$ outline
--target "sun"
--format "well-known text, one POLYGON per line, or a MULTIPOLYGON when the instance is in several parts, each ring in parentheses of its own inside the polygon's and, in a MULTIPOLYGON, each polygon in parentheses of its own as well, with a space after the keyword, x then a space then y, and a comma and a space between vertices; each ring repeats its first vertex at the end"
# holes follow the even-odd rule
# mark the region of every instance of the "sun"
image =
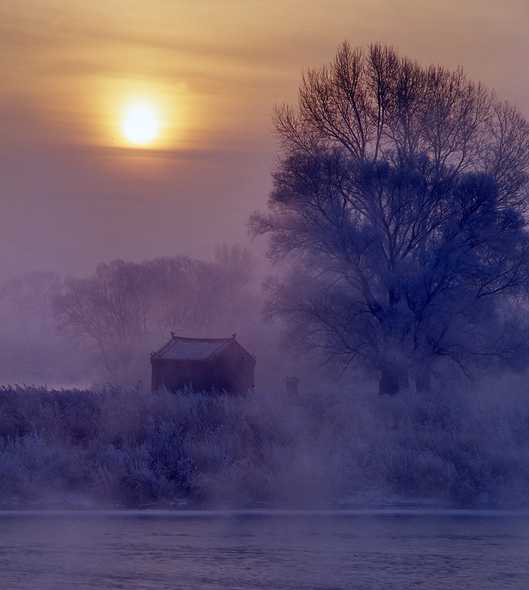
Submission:
POLYGON ((134 145, 145 146, 153 142, 157 137, 159 126, 159 122, 156 111, 152 106, 143 104, 137 104, 129 107, 125 114, 123 121, 123 132, 128 141, 134 145))

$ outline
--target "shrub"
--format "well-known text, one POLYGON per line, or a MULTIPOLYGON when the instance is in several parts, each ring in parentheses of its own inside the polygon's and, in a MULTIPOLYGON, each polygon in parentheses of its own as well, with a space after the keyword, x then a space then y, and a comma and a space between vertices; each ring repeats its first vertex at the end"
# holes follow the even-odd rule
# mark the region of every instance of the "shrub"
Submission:
POLYGON ((529 400, 515 387, 507 397, 494 388, 463 392, 452 391, 417 400, 412 394, 376 399, 366 395, 315 394, 292 397, 271 393, 239 398, 182 392, 176 394, 108 389, 97 391, 57 391, 26 387, 0 389, 0 501, 13 503, 75 494, 87 496, 94 502, 131 507, 189 502, 236 507, 256 505, 319 507, 348 499, 390 498, 429 499, 449 505, 526 505, 529 480, 529 400))

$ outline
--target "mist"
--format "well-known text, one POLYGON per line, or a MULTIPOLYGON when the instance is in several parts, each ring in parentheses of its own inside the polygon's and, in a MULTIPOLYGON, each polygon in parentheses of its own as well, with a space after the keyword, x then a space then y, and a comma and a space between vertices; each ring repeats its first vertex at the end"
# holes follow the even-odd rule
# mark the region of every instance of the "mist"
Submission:
POLYGON ((30 274, 5 282, 0 292, 3 329, 0 402, 0 503, 8 508, 27 506, 81 508, 185 508, 235 509, 255 507, 309 509, 378 506, 528 508, 529 412, 524 373, 503 372, 477 381, 448 369, 433 374, 431 391, 424 395, 412 382, 395 396, 379 395, 377 381, 353 371, 321 366, 321 356, 295 353, 282 336, 280 323, 263 321, 262 275, 251 251, 241 245, 218 245, 207 261, 182 257, 151 259, 138 264, 121 260, 99 265, 90 276, 63 278, 52 272, 30 274), (231 396, 216 392, 150 390, 150 353, 167 341, 171 327, 188 337, 226 337, 236 332, 239 341, 257 358, 255 390, 246 396, 231 396), (103 319, 109 326, 99 334, 87 329, 103 319), (297 377, 296 388, 287 387, 287 377, 297 377), (118 300, 121 324, 114 316, 118 300))
MULTIPOLYGON (((3 216, 1 222, 0 248, 9 254, 0 261, 2 282, 36 272, 55 272, 64 278, 70 276, 84 277, 93 273, 97 265, 119 259, 137 263, 164 256, 182 255, 198 259, 210 259, 216 243, 247 243, 246 221, 249 214, 265 199, 270 186, 269 172, 271 153, 260 146, 253 146, 246 150, 193 149, 169 150, 127 150, 113 147, 69 146, 58 144, 39 146, 14 146, 4 152, 0 164, 3 216), (12 163, 19 160, 23 161, 16 169, 12 163)), ((258 244, 252 244, 258 254, 263 252, 258 244)))
POLYGON ((479 388, 448 385, 443 393, 426 399, 407 394, 394 398, 373 396, 374 388, 356 385, 336 393, 306 391, 293 397, 282 390, 257 391, 245 398, 184 391, 175 393, 116 389, 54 391, 43 388, 3 388, 0 392, 1 413, 0 498, 3 507, 38 506, 60 508, 176 508, 243 509, 255 507, 309 509, 384 507, 505 508, 527 509, 529 438, 527 431, 529 407, 521 382, 512 381, 507 392, 505 382, 481 384, 479 388))
POLYGON ((183 337, 228 337, 235 333, 248 349, 259 358, 258 382, 261 387, 277 384, 301 364, 295 353, 279 352, 281 338, 278 325, 263 320, 264 299, 260 288, 263 272, 254 253, 246 246, 221 244, 216 246, 207 259, 190 258, 186 256, 163 257, 137 262, 118 260, 99 264, 89 276, 61 276, 55 272, 34 272, 8 280, 0 288, 0 317, 3 325, 0 353, 0 382, 4 385, 32 385, 56 388, 105 386, 133 388, 139 385, 150 386, 150 353, 164 345, 172 331, 183 337))
POLYGON ((529 128, 520 111, 484 85, 499 86, 527 112, 526 61, 519 49, 526 40, 522 5, 479 10, 450 3, 421 13, 412 0, 397 9, 339 2, 332 12, 315 5, 287 9, 275 2, 242 13, 236 3, 204 17, 203 7, 159 7, 159 12, 141 3, 127 13, 103 3, 87 13, 66 10, 55 1, 51 17, 37 5, 30 33, 25 28, 24 8, 11 1, 4 12, 6 71, 0 117, 6 128, 0 145, 3 213, 0 245, 7 254, 0 263, 0 503, 7 506, 49 505, 142 507, 287 508, 417 505, 520 508, 527 506, 529 419, 525 380, 529 359, 529 235, 526 224, 529 128), (183 337, 236 339, 257 359, 255 389, 242 397, 219 391, 151 391, 150 354, 168 341, 171 332, 183 337), (127 142, 119 123, 125 103, 143 95, 160 118, 160 136, 144 149, 127 142), (330 65, 321 67, 344 37, 366 43, 363 50, 343 42, 330 65), (475 83, 457 65, 467 62, 475 83), (267 35, 256 34, 264 22, 271 28, 267 35), (397 54, 397 44, 412 57, 397 54), (371 43, 383 35, 388 44, 371 43))

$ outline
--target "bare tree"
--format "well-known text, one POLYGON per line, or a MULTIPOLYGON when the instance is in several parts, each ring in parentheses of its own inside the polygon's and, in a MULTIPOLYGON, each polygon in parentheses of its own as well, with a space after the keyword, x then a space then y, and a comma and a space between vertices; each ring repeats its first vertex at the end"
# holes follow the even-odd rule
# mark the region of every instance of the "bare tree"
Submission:
POLYGON ((297 106, 279 106, 273 114, 280 150, 267 214, 256 212, 249 222, 254 235, 269 235, 269 255, 274 262, 291 261, 291 268, 283 278, 268 281, 268 312, 284 319, 292 341, 323 354, 324 360, 344 367, 354 364, 380 377, 380 392, 395 394, 411 372, 418 374, 417 388, 429 388, 429 375, 439 358, 449 359, 466 371, 483 358, 520 362, 527 349, 526 331, 518 311, 526 296, 529 240, 523 215, 527 204, 527 167, 529 160, 529 125, 512 106, 499 102, 491 92, 469 80, 461 69, 454 72, 435 66, 424 68, 383 45, 371 45, 366 52, 343 43, 331 65, 304 73, 297 106))
POLYGON ((130 263, 119 260, 99 265, 94 275, 84 279, 72 278, 66 282, 66 292, 55 298, 55 314, 61 329, 93 352, 98 363, 115 383, 130 384, 138 373, 136 365, 146 361, 152 345, 156 346, 172 331, 187 335, 226 336, 237 330, 234 326, 241 311, 245 290, 253 275, 253 262, 249 251, 240 247, 218 246, 214 262, 195 260, 186 257, 160 258, 139 263, 130 263))
POLYGON ((142 273, 138 266, 117 259, 108 265, 102 264, 98 266, 95 275, 86 279, 71 278, 66 282, 67 292, 55 299, 55 313, 61 328, 82 342, 93 347, 96 354, 113 379, 122 379, 129 368, 139 341, 147 332, 147 322, 146 291, 148 284, 146 273, 142 273))

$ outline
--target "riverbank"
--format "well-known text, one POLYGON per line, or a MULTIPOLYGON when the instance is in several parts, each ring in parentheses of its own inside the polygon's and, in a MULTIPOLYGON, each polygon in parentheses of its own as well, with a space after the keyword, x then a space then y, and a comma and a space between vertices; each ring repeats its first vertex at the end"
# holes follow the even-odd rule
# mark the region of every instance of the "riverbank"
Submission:
POLYGON ((511 397, 493 392, 442 392, 423 399, 408 395, 380 398, 360 392, 290 396, 270 393, 241 398, 184 392, 176 394, 106 389, 97 391, 65 390, 58 391, 41 388, 5 388, 0 391, 0 504, 4 507, 66 508, 253 509, 300 509, 418 507, 426 505, 444 508, 523 509, 528 506, 529 472, 529 400, 513 391, 511 397))

